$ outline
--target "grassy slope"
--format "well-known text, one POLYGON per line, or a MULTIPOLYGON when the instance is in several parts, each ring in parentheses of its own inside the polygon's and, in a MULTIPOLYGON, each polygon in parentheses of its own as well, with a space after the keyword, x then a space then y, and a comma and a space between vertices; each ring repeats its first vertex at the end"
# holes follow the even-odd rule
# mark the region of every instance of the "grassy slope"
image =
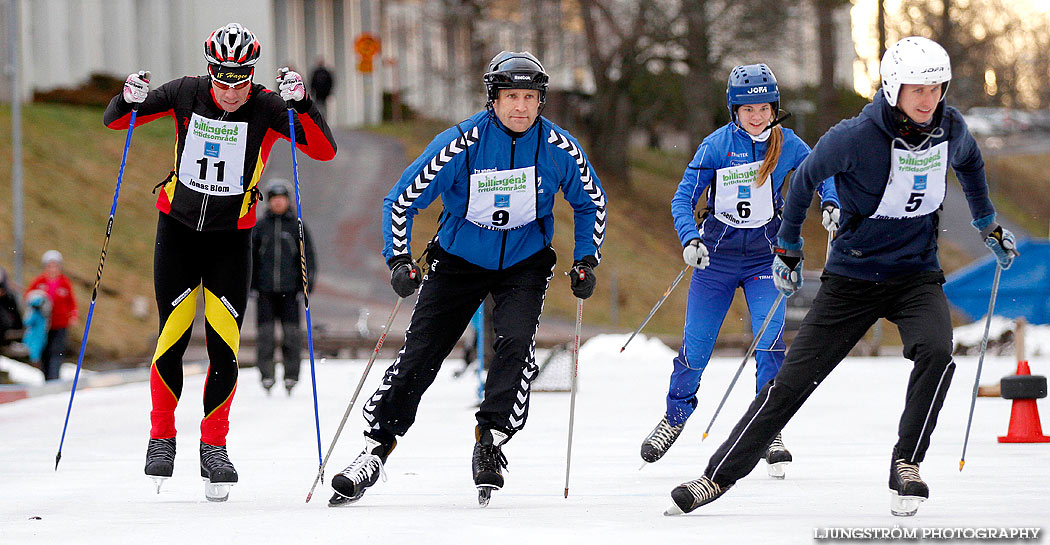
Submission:
MULTIPOLYGON (((72 332, 73 343, 79 345, 126 133, 103 128, 100 108, 30 105, 23 109, 23 144, 26 203, 26 281, 38 272, 38 256, 51 247, 62 251, 82 309, 80 326, 72 332)), ((669 203, 688 155, 640 151, 632 157, 632 187, 606 185, 611 209, 604 261, 599 270, 599 290, 586 304, 586 323, 628 331, 636 327, 682 267, 679 245, 669 215, 669 203), (611 281, 617 280, 618 318, 613 322, 611 281)), ((90 339, 89 357, 112 359, 150 356, 157 331, 152 291, 152 249, 156 212, 151 187, 166 175, 172 162, 171 121, 160 120, 135 129, 90 339), (134 297, 146 297, 149 316, 143 320, 131 317, 130 308, 134 297)), ((1048 204, 1031 200, 1032 186, 1047 184, 1036 168, 1042 161, 1010 161, 989 161, 989 172, 1005 182, 998 186, 997 202, 1004 212, 1031 225, 1033 232, 1045 234, 1048 204), (1017 168, 1004 175, 996 169, 1017 168)), ((403 140, 407 158, 415 158, 435 134, 448 126, 443 122, 419 122, 400 126, 384 125, 373 130, 403 140)), ((646 328, 646 333, 679 336, 686 299, 685 280, 646 328)), ((10 111, 5 106, 0 113, 0 203, 10 201, 10 111)), ((571 255, 572 215, 568 205, 559 199, 555 245, 560 257, 558 273, 568 269, 571 255)), ((571 321, 575 305, 562 276, 556 276, 547 305, 546 313, 571 321)), ((742 298, 738 296, 723 327, 725 340, 743 339, 747 314, 742 298)), ((0 206, 0 264, 11 271, 11 206, 0 206)), ((433 205, 417 219, 417 234, 433 232, 441 206, 433 205)), ((823 242, 807 244, 808 268, 817 269, 823 264, 823 242)), ((807 221, 805 236, 810 241, 826 240, 818 221, 807 221)), ((945 247, 941 256, 947 269, 954 269, 965 262, 945 247)))
POLYGON ((1046 174, 1046 166, 1050 159, 1050 155, 1027 155, 1023 156, 996 157, 986 158, 986 170, 992 192, 992 197, 999 212, 1005 214, 1028 230, 1033 236, 1045 239, 1050 228, 1047 223, 1050 218, 1050 179, 1046 174))
MULTIPOLYGON (((97 108, 48 105, 29 105, 23 109, 23 156, 26 226, 24 272, 26 283, 40 271, 39 258, 45 250, 56 248, 64 254, 66 273, 73 281, 82 319, 70 334, 74 352, 79 348, 120 164, 126 132, 106 129, 102 124, 102 110, 97 108)), ((156 333, 156 316, 152 285, 152 249, 156 218, 152 187, 169 172, 172 159, 172 122, 164 120, 136 127, 124 177, 90 335, 89 359, 150 356, 156 333), (143 319, 132 318, 130 310, 133 298, 142 296, 148 300, 149 316, 143 319)), ((0 195, 6 204, 11 200, 11 153, 10 108, 4 107, 0 112, 0 162, 0 195)), ((12 272, 12 206, 0 206, 0 264, 12 272)))

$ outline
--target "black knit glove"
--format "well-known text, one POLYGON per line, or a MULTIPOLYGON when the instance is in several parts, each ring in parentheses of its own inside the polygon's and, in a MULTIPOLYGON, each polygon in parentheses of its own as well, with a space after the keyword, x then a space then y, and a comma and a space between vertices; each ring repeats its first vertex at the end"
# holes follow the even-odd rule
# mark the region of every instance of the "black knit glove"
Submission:
POLYGON ((400 297, 404 298, 413 294, 419 286, 422 280, 422 275, 418 266, 406 255, 399 255, 388 261, 388 265, 391 269, 391 285, 396 294, 400 297))
POLYGON ((575 261, 569 274, 570 278, 570 284, 573 294, 580 299, 587 299, 592 295, 596 284, 596 279, 593 268, 597 266, 597 260, 592 256, 586 256, 580 260, 575 261))

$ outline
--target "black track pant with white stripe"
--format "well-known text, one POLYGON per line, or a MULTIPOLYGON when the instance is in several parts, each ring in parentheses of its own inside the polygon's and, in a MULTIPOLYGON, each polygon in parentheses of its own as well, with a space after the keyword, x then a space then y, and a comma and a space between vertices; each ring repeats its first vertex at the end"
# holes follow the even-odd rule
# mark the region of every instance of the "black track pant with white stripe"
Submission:
MULTIPOLYGON (((704 474, 722 486, 731 485, 749 473, 763 457, 769 444, 815 389, 841 361, 879 318, 885 318, 897 325, 904 345, 903 355, 914 362, 907 389, 904 410, 898 426, 898 441, 894 448, 894 456, 916 464, 923 460, 955 368, 952 358, 952 331, 948 306, 942 287, 944 276, 938 271, 920 273, 884 282, 873 282, 824 273, 820 290, 807 314, 779 372, 763 389, 710 460, 704 474)), ((842 421, 843 431, 849 430, 850 422, 842 421)))
POLYGON ((476 415, 479 426, 513 433, 522 427, 527 417, 530 385, 537 371, 534 355, 534 342, 546 291, 553 274, 556 256, 552 249, 546 248, 512 267, 498 271, 481 268, 436 247, 430 271, 421 285, 403 347, 394 363, 387 370, 382 384, 364 406, 364 416, 370 427, 366 433, 386 442, 405 434, 414 422, 421 397, 435 379, 443 361, 451 352, 483 299, 491 293, 493 299, 494 357, 485 382, 484 399, 476 415))

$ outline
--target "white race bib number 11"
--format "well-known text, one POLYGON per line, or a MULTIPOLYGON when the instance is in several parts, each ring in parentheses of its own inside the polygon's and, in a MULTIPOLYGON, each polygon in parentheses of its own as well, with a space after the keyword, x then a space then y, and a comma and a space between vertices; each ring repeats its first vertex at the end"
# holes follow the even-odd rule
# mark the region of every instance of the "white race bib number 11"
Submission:
POLYGON ((242 182, 247 139, 248 124, 244 122, 232 122, 215 120, 192 114, 179 167, 178 178, 181 183, 195 191, 211 195, 238 195, 244 193, 242 182))

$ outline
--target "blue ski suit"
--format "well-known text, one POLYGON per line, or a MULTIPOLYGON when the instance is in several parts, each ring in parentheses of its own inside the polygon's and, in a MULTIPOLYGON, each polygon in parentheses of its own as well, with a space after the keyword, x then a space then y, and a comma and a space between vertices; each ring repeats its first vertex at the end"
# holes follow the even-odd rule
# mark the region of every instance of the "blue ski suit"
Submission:
MULTIPOLYGON (((784 204, 781 190, 786 178, 810 154, 810 147, 791 130, 783 127, 783 145, 777 165, 763 189, 754 183, 755 175, 765 157, 769 141, 757 141, 735 123, 729 123, 710 134, 700 145, 686 169, 671 203, 671 210, 676 230, 683 246, 699 237, 710 253, 710 265, 702 270, 694 270, 690 286, 681 348, 674 359, 667 399, 667 420, 672 427, 685 422, 696 408, 699 382, 712 353, 718 333, 738 287, 743 287, 751 317, 752 331, 756 335, 769 312, 774 314, 756 349, 756 391, 776 375, 784 359, 784 305, 771 309, 777 293, 771 274, 772 250, 781 221, 780 211, 784 204), (701 195, 709 186, 705 209, 700 215, 696 212, 701 195)), ((822 203, 839 204, 831 178, 823 182, 820 193, 822 203)))
POLYGON ((438 135, 409 167, 384 199, 382 221, 384 242, 383 255, 389 262, 394 256, 410 254, 413 217, 440 196, 445 207, 436 242, 447 252, 488 270, 504 270, 550 246, 554 232, 553 208, 557 191, 561 191, 574 210, 575 245, 573 261, 592 256, 595 263, 600 262, 600 249, 605 233, 605 195, 576 139, 567 132, 542 116, 523 135, 513 138, 505 131, 496 116, 488 111, 481 111, 438 135), (534 219, 514 229, 500 230, 497 224, 507 217, 500 215, 511 209, 509 195, 504 202, 499 200, 506 192, 483 196, 487 199, 496 198, 496 204, 480 202, 483 197, 475 193, 475 208, 484 204, 492 213, 493 227, 467 219, 471 211, 469 177, 483 174, 533 167, 536 175, 535 210, 527 216, 534 219))

